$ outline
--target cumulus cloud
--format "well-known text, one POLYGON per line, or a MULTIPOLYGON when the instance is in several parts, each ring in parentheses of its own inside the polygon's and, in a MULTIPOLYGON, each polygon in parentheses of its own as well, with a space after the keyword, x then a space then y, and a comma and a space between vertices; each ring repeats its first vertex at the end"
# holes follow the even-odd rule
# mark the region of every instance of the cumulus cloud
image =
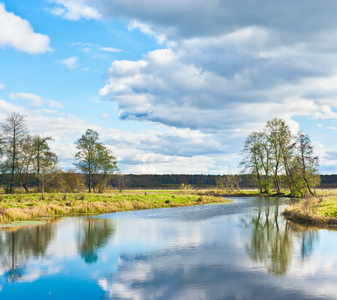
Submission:
POLYGON ((46 35, 35 33, 32 27, 28 21, 23 19, 11 12, 7 11, 4 4, 0 2, 0 47, 11 47, 23 52, 26 52, 32 54, 41 54, 52 50, 49 45, 50 43, 50 38, 46 35))
POLYGON ((265 78, 269 85, 262 82, 258 85, 252 81, 252 77, 258 75, 247 72, 239 72, 233 76, 225 76, 204 68, 199 68, 191 62, 186 61, 191 52, 178 53, 171 49, 163 49, 150 52, 141 61, 114 61, 106 74, 108 83, 98 92, 103 96, 110 96, 113 101, 117 101, 120 106, 120 119, 145 120, 162 123, 171 126, 198 129, 215 129, 246 128, 252 124, 266 121, 271 117, 281 117, 287 120, 296 115, 311 116, 317 118, 333 118, 333 113, 327 104, 329 101, 318 100, 305 96, 318 87, 305 78, 301 79, 296 85, 291 82, 285 82, 272 88, 270 76, 265 78))
POLYGON ((203 173, 222 174, 229 163, 235 168, 238 158, 230 153, 234 151, 230 147, 235 146, 235 141, 239 141, 236 131, 222 133, 218 135, 189 129, 178 129, 171 127, 165 127, 160 131, 145 129, 131 131, 109 128, 104 128, 98 125, 92 125, 82 118, 64 113, 61 108, 49 109, 43 107, 50 104, 47 100, 35 94, 23 93, 12 93, 11 97, 15 102, 10 102, 0 99, 0 120, 4 120, 7 114, 14 112, 20 113, 27 116, 28 127, 31 134, 40 134, 54 137, 55 141, 50 144, 59 157, 59 166, 64 169, 73 168, 74 157, 76 152, 75 142, 88 127, 100 132, 102 142, 116 154, 119 169, 124 173, 147 174, 159 173, 164 174, 175 172, 180 173, 198 174, 203 173), (29 101, 30 105, 24 105, 21 101, 29 101), (226 158, 222 153, 227 153, 226 158), (231 141, 230 145, 227 140, 231 141))
MULTIPOLYGON (((337 4, 333 2, 323 4, 319 1, 304 2, 300 0, 296 0, 286 3, 268 0, 238 1, 222 1, 188 0, 183 1, 177 0, 162 2, 154 0, 144 0, 139 6, 132 0, 54 0, 60 11, 69 12, 78 10, 82 7, 86 7, 95 12, 96 18, 100 16, 106 18, 123 18, 127 20, 134 20, 147 24, 152 31, 166 35, 168 39, 175 40, 179 38, 186 39, 193 37, 208 36, 216 36, 232 32, 240 28, 246 28, 254 24, 264 28, 268 28, 275 33, 275 43, 292 43, 300 38, 300 41, 309 40, 327 29, 331 30, 337 24, 333 13, 337 8, 337 4)), ((84 17, 84 14, 74 14, 79 17, 84 17)))
MULTIPOLYGON (((117 102, 120 110, 119 119, 126 120, 150 121, 174 128, 207 134, 220 145, 209 143, 218 151, 224 151, 233 156, 242 149, 242 139, 252 130, 261 129, 266 121, 274 117, 284 118, 295 132, 300 126, 294 121, 297 116, 319 120, 337 119, 337 88, 335 83, 337 78, 337 42, 331 38, 337 31, 337 21, 333 12, 337 10, 337 3, 331 2, 323 4, 319 1, 305 2, 298 0, 285 3, 268 0, 238 1, 174 0, 163 3, 153 0, 144 0, 141 5, 135 5, 134 0, 69 0, 58 2, 59 8, 68 13, 70 5, 85 5, 97 10, 97 18, 125 20, 129 30, 139 30, 145 34, 153 36, 158 42, 160 49, 148 52, 139 60, 114 60, 104 76, 106 84, 98 91, 99 95, 117 102)), ((152 150, 123 160, 131 166, 146 160, 157 168, 160 160, 169 160, 173 153, 153 144, 152 150)), ((198 157, 192 146, 188 149, 183 147, 174 149, 180 158, 189 151, 198 157)))
POLYGON ((77 63, 78 57, 70 57, 65 59, 59 62, 64 65, 68 68, 70 69, 74 69, 78 67, 77 63))
MULTIPOLYGON (((114 61, 106 75, 107 84, 99 90, 101 96, 109 96, 120 105, 120 119, 153 121, 171 126, 199 129, 240 128, 244 129, 265 121, 272 117, 281 117, 289 120, 298 114, 318 119, 335 118, 336 95, 337 91, 334 83, 337 75, 337 68, 333 67, 337 62, 335 51, 337 43, 329 37, 335 35, 337 22, 331 11, 337 8, 337 4, 331 3, 323 6, 317 0, 308 4, 298 0, 288 3, 274 3, 269 0, 244 2, 236 1, 175 0, 164 3, 152 0, 147 0, 137 7, 132 0, 117 0, 112 2, 105 0, 68 0, 66 5, 79 3, 93 7, 105 18, 121 18, 128 21, 130 30, 137 29, 156 38, 158 42, 167 47, 147 53, 141 61, 114 61), (299 23, 297 11, 303 12, 299 23)), ((62 0, 59 4, 65 6, 62 0)))

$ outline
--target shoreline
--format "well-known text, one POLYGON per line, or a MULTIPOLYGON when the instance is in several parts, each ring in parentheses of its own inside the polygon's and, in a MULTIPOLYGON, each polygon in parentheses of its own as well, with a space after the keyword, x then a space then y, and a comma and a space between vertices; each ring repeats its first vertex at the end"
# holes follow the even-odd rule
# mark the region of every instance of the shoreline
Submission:
POLYGON ((286 207, 282 214, 285 218, 295 223, 302 224, 312 225, 317 226, 324 228, 329 227, 337 227, 337 196, 322 196, 320 197, 314 197, 304 198, 297 203, 290 205, 286 207))
POLYGON ((2 199, 0 203, 0 224, 2 229, 4 224, 9 224, 19 221, 36 221, 42 218, 93 215, 136 210, 161 208, 190 206, 217 203, 228 203, 231 201, 226 199, 222 196, 207 194, 200 195, 194 191, 168 190, 163 191, 159 190, 126 190, 122 192, 114 191, 109 193, 95 194, 84 193, 80 194, 76 193, 67 194, 53 193, 45 194, 45 199, 41 201, 41 194, 14 194, 2 195, 2 199))

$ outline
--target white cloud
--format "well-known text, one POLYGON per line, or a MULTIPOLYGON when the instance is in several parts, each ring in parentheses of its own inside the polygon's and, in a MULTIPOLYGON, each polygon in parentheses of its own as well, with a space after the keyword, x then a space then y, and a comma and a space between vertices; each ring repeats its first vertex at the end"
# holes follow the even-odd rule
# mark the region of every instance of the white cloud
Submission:
POLYGON ((140 22, 136 20, 133 20, 129 23, 128 28, 130 31, 136 29, 138 29, 145 34, 154 36, 157 41, 159 44, 163 44, 166 40, 166 36, 163 34, 159 34, 154 31, 146 24, 142 22, 140 22))
POLYGON ((29 101, 30 105, 34 107, 40 107, 46 105, 50 107, 50 108, 54 108, 61 109, 65 107, 60 102, 43 98, 35 94, 31 93, 24 93, 20 92, 18 93, 10 93, 10 97, 12 100, 19 101, 25 101, 25 100, 29 101))
MULTIPOLYGON (((114 61, 106 74, 107 84, 98 91, 100 96, 109 96, 120 105, 120 119, 151 121, 171 126, 207 130, 231 129, 238 128, 242 130, 253 129, 272 117, 281 117, 290 122, 292 118, 299 115, 316 119, 328 119, 337 118, 335 113, 337 89, 335 85, 337 74, 337 56, 334 51, 337 43, 328 36, 333 36, 337 23, 334 17, 325 13, 337 8, 337 4, 330 4, 323 7, 317 3, 305 7, 308 12, 300 24, 281 2, 274 6, 264 5, 263 1, 258 3, 254 1, 244 6, 236 1, 215 1, 210 3, 203 0, 187 0, 183 2, 176 0, 164 3, 148 0, 141 6, 135 6, 132 0, 117 0, 112 2, 103 0, 68 0, 67 3, 81 3, 95 8, 105 18, 121 18, 129 21, 128 30, 139 29, 144 33, 155 37, 160 44, 166 43, 167 48, 148 52, 141 61, 114 61), (284 17, 279 18, 281 11, 284 17), (324 15, 325 22, 321 22, 324 15)), ((288 5, 295 11, 305 8, 303 2, 297 0, 288 5)))
POLYGON ((19 100, 32 101, 39 105, 49 105, 44 99, 34 94, 17 93, 10 96, 17 102, 11 103, 0 99, 0 120, 5 118, 8 113, 17 112, 27 116, 28 129, 33 134, 40 134, 54 137, 55 141, 50 145, 59 157, 59 166, 65 169, 73 168, 74 157, 76 150, 74 143, 88 128, 92 128, 100 133, 102 142, 110 148, 118 158, 118 166, 123 173, 188 173, 192 174, 209 173, 223 173, 224 168, 228 165, 229 158, 236 168, 237 158, 229 154, 225 159, 223 153, 228 153, 228 146, 224 146, 228 140, 234 141, 236 132, 222 132, 219 136, 212 134, 206 134, 199 131, 188 129, 177 129, 170 127, 163 127, 161 131, 151 130, 141 130, 131 131, 101 127, 90 124, 83 119, 72 115, 67 115, 62 111, 40 108, 44 106, 23 105, 19 100))
POLYGON ((104 113, 101 118, 103 119, 107 119, 111 117, 110 116, 109 113, 104 113))
POLYGON ((0 90, 6 89, 5 88, 5 84, 0 83, 0 90))
MULTIPOLYGON (((143 33, 154 37, 163 49, 148 52, 138 61, 125 60, 113 61, 105 76, 106 84, 98 91, 99 95, 115 101, 119 107, 119 117, 124 120, 148 121, 156 123, 165 128, 165 135, 150 133, 148 138, 142 136, 139 132, 135 135, 115 132, 111 135, 119 136, 119 141, 111 136, 111 143, 124 151, 122 155, 118 153, 120 160, 129 171, 160 172, 173 168, 182 169, 174 164, 174 159, 193 173, 195 171, 193 157, 197 157, 205 163, 199 169, 213 171, 218 167, 212 163, 222 151, 235 162, 239 159, 234 155, 242 149, 243 139, 252 130, 262 128, 266 121, 274 117, 284 118, 295 132, 299 127, 296 117, 319 120, 337 119, 337 95, 337 56, 336 52, 337 42, 330 37, 336 35, 337 20, 331 12, 337 10, 337 3, 332 2, 322 5, 318 0, 308 4, 300 0, 294 0, 285 5, 280 1, 271 6, 267 0, 243 2, 237 1, 174 0, 168 1, 144 0, 141 5, 135 5, 134 0, 54 0, 54 13, 70 20, 89 19, 106 19, 125 20, 129 30, 139 30, 143 33), (182 131, 177 137, 166 128, 177 128, 182 131), (305 11, 300 22, 294 11, 305 11), (206 159, 206 153, 210 153, 210 161, 206 159), (131 144, 136 151, 129 149, 131 144), (135 144, 133 140, 142 140, 135 144)), ((117 52, 116 48, 81 42, 76 44, 88 55, 98 58, 106 57, 103 52, 117 52)), ((70 68, 76 68, 77 58, 73 57, 62 62, 70 68)))
POLYGON ((66 19, 74 21, 76 21, 82 18, 88 20, 93 19, 97 19, 101 18, 101 15, 97 9, 91 6, 85 4, 85 1, 81 0, 53 0, 54 3, 58 5, 51 10, 54 15, 61 16, 66 19))
POLYGON ((11 47, 23 52, 26 52, 32 54, 41 54, 52 50, 49 45, 50 43, 50 38, 46 35, 35 33, 32 27, 28 21, 23 19, 11 12, 6 11, 4 3, 0 3, 0 46, 5 47, 11 47))
POLYGON ((78 57, 70 57, 65 59, 59 62, 64 65, 68 68, 70 69, 74 69, 78 67, 77 63, 78 57))
POLYGON ((108 47, 99 47, 99 50, 107 52, 121 52, 122 50, 116 48, 108 47))
POLYGON ((253 124, 264 122, 273 117, 279 117, 290 121, 292 117, 298 115, 319 118, 333 118, 334 114, 324 100, 306 99, 305 94, 315 90, 316 86, 303 81, 296 84, 289 82, 273 88, 261 86, 257 88, 251 81, 251 73, 243 72, 230 77, 200 68, 191 63, 185 62, 192 53, 184 48, 186 51, 170 49, 155 50, 150 52, 141 61, 114 61, 107 73, 108 83, 98 91, 100 96, 111 96, 112 100, 118 102, 120 110, 120 119, 146 120, 160 123, 171 126, 198 129, 228 129, 235 128, 248 129, 253 124))

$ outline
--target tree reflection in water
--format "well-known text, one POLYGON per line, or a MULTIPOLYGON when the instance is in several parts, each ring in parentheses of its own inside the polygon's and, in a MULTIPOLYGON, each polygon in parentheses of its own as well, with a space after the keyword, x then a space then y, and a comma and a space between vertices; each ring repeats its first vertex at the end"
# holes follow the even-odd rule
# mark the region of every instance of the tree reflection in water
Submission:
POLYGON ((310 256, 313 250, 315 241, 318 239, 318 231, 305 227, 296 225, 284 219, 279 213, 279 207, 278 203, 274 206, 267 205, 263 207, 258 207, 258 213, 248 219, 242 220, 246 226, 251 226, 252 232, 250 243, 246 245, 246 250, 248 254, 254 262, 261 262, 267 267, 268 273, 277 276, 285 275, 291 263, 293 251, 295 250, 295 246, 300 242, 301 250, 300 258, 304 259, 310 256))
POLYGON ((41 226, 36 226, 20 228, 13 228, 0 232, 0 262, 1 268, 4 272, 4 275, 6 282, 14 282, 20 280, 24 274, 25 270, 25 265, 31 257, 40 257, 45 255, 48 245, 54 234, 53 224, 48 223, 48 224, 41 226))
POLYGON ((104 219, 98 219, 88 218, 80 220, 85 224, 81 224, 78 235, 78 251, 81 257, 84 259, 85 263, 90 264, 95 263, 98 259, 98 255, 97 253, 99 249, 105 246, 107 242, 111 235, 115 234, 115 228, 113 224, 112 220, 104 219))

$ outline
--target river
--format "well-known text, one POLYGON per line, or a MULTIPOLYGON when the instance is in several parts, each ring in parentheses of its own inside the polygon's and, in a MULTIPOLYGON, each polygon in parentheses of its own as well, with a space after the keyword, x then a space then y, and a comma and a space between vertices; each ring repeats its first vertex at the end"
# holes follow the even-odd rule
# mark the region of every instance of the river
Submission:
POLYGON ((284 198, 248 198, 233 198, 233 203, 222 205, 206 205, 178 208, 169 208, 118 213, 89 217, 77 217, 63 218, 46 225, 0 230, 0 299, 288 299, 337 299, 337 231, 312 229, 296 225, 284 219, 280 214, 291 200, 284 198))

